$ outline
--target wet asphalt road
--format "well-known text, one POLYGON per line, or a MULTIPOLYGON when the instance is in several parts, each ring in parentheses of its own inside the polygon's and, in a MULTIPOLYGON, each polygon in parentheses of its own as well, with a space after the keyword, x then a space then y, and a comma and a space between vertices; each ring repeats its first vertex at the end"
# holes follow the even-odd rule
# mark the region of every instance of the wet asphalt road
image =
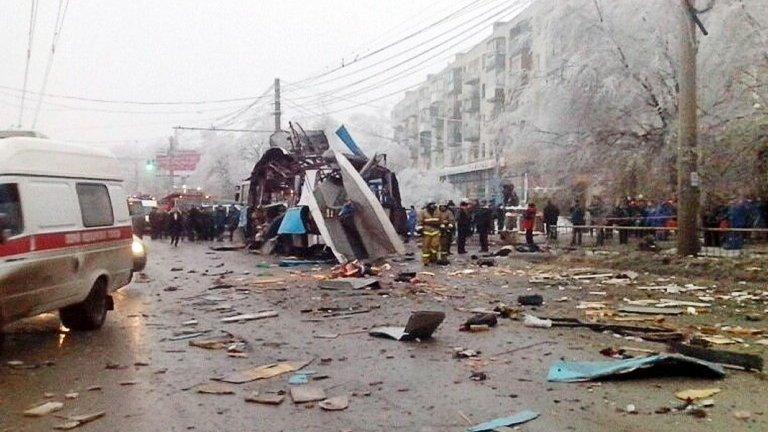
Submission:
MULTIPOLYGON (((522 273, 483 277, 469 281, 445 279, 442 275, 461 266, 436 270, 439 279, 462 295, 443 297, 413 293, 388 283, 380 293, 319 291, 312 275, 327 272, 305 269, 303 274, 263 265, 264 258, 239 252, 210 252, 205 245, 184 245, 176 251, 159 242, 150 242, 151 260, 146 272, 151 282, 133 284, 115 294, 116 308, 101 331, 75 334, 62 332, 54 313, 6 327, 6 338, 0 358, 0 431, 45 431, 62 422, 54 414, 41 418, 25 418, 20 413, 42 401, 64 401, 64 409, 56 414, 67 415, 106 411, 106 416, 75 430, 89 431, 459 431, 467 428, 463 415, 477 423, 530 408, 542 416, 520 428, 526 431, 643 431, 768 430, 766 384, 745 373, 730 373, 727 379, 717 382, 692 378, 655 378, 638 381, 616 381, 599 384, 552 384, 545 379, 549 365, 558 358, 601 360, 598 349, 618 343, 613 336, 581 330, 527 329, 518 321, 502 320, 491 332, 463 333, 456 330, 469 315, 454 308, 485 306, 492 300, 511 302, 526 289, 527 278, 522 273), (313 384, 323 387, 328 396, 349 395, 350 407, 342 412, 324 412, 316 404, 294 405, 288 397, 280 406, 259 405, 243 400, 253 391, 267 392, 287 389, 288 375, 234 386, 234 395, 206 395, 197 393, 194 387, 231 372, 277 361, 315 359, 306 369, 328 377, 313 384), (363 330, 375 324, 404 324, 411 310, 444 310, 448 316, 430 343, 403 343, 370 337, 363 330), (722 387, 707 420, 681 414, 653 414, 658 407, 675 405, 673 393, 684 388, 722 387), (175 332, 194 329, 210 331, 203 338, 221 336, 224 330, 247 342, 246 358, 230 358, 224 350, 207 350, 189 346, 189 340, 169 340, 175 332), (210 290, 220 273, 227 271, 229 280, 254 277, 283 279, 281 285, 254 286, 248 291, 233 288, 210 290), (301 309, 320 307, 374 307, 371 312, 343 318, 301 313, 301 309), (219 320, 226 315, 276 310, 279 317, 226 325, 219 320), (479 361, 452 359, 453 348, 459 346, 482 351, 479 361), (735 420, 731 413, 735 409, 752 411, 750 421, 735 420), (468 379, 473 370, 487 372, 488 379, 479 383, 468 379), (15 359, 35 368, 13 369, 5 364, 15 359), (356 332, 333 339, 319 339, 317 334, 356 332), (501 352, 534 344, 540 344, 508 355, 501 352), (627 404, 635 404, 638 414, 623 413, 627 404), (197 327, 182 326, 183 321, 198 320, 197 327), (78 392, 76 399, 63 398, 69 392, 78 392)), ((395 264, 393 271, 420 268, 415 263, 395 264)), ((512 269, 525 268, 525 263, 509 261, 512 269)), ((646 343, 640 346, 659 349, 659 345, 646 343)))

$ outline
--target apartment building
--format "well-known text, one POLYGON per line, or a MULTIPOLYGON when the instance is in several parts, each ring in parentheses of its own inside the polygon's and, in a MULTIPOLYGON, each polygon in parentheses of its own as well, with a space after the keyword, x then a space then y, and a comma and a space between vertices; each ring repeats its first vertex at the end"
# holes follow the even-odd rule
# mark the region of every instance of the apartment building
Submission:
POLYGON ((465 197, 484 199, 499 193, 502 177, 509 174, 504 170, 506 157, 503 146, 510 140, 504 135, 512 133, 503 114, 519 105, 522 89, 529 84, 529 78, 536 67, 532 47, 531 20, 528 9, 512 21, 494 23, 492 35, 467 51, 459 54, 441 72, 431 75, 416 89, 408 92, 392 111, 392 121, 396 140, 411 150, 412 165, 424 170, 434 170, 458 188, 465 197))

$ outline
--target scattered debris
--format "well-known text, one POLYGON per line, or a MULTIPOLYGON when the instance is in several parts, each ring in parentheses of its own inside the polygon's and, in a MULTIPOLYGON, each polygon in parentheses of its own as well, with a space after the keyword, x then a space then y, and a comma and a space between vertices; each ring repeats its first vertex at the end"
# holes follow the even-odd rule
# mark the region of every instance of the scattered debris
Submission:
POLYGON ((480 371, 473 371, 470 375, 469 379, 477 382, 484 381, 488 379, 487 373, 480 371))
POLYGON ((762 371, 764 366, 764 361, 761 355, 733 352, 734 351, 719 350, 682 343, 675 343, 670 346, 672 351, 686 356, 720 364, 735 366, 748 370, 757 370, 762 371))
POLYGON ((234 373, 222 378, 216 380, 233 384, 241 384, 258 380, 272 378, 287 373, 299 370, 311 363, 311 361, 304 361, 280 363, 276 363, 265 365, 234 373))
POLYGON ((264 394, 254 391, 250 395, 246 396, 245 401, 247 402, 263 404, 268 405, 280 405, 284 400, 286 396, 278 394, 272 393, 268 393, 264 394))
POLYGON ((45 403, 30 409, 26 411, 24 411, 23 415, 29 417, 42 417, 54 412, 61 410, 65 405, 61 402, 47 402, 45 403))
POLYGON ((229 395, 235 393, 235 389, 231 386, 223 384, 217 383, 209 383, 196 387, 197 393, 205 394, 222 395, 229 395))
POLYGON ((751 417, 751 411, 738 410, 733 412, 733 416, 737 419, 745 421, 749 420, 751 417))
POLYGON ((688 403, 701 399, 705 399, 709 398, 714 395, 721 392, 721 388, 707 388, 703 389, 692 389, 680 391, 675 393, 675 397, 688 403))
POLYGON ((278 312, 274 311, 267 311, 259 313, 251 314, 243 314, 231 317, 221 319, 221 322, 224 323, 245 322, 246 321, 257 320, 276 317, 278 316, 278 312))
POLYGON ((541 306, 543 303, 543 296, 536 294, 531 295, 522 295, 518 297, 518 304, 525 306, 541 306))
POLYGON ((478 357, 481 353, 482 352, 471 349, 466 349, 462 347, 456 347, 458 348, 454 348, 454 357, 460 359, 465 358, 469 358, 478 357))
POLYGON ((304 385, 306 386, 299 386, 291 387, 290 392, 292 401, 297 404, 302 403, 321 401, 327 399, 324 391, 321 387, 304 385))
POLYGON ((417 275, 416 272, 400 272, 394 279, 395 282, 410 282, 414 279, 415 279, 417 275))
POLYGON ((54 426, 54 429, 61 430, 71 430, 83 425, 94 421, 105 416, 106 413, 103 411, 82 415, 78 415, 65 417, 65 422, 62 424, 54 426))
POLYGON ((348 408, 349 404, 349 398, 346 396, 338 396, 330 398, 324 400, 319 403, 320 408, 327 411, 339 411, 348 408))
POLYGON ((492 313, 485 313, 481 314, 477 314, 468 319, 465 323, 460 326, 459 331, 470 331, 473 326, 482 326, 495 327, 498 323, 496 314, 492 313))
POLYGON ((438 311, 417 311, 412 313, 405 327, 379 327, 373 328, 368 332, 372 336, 389 338, 400 341, 422 340, 429 339, 437 328, 445 318, 445 313, 438 311))
POLYGON ((530 315, 525 314, 523 322, 524 326, 528 327, 541 328, 549 328, 553 326, 553 321, 548 319, 541 319, 537 317, 530 315))
POLYGON ((677 354, 659 354, 646 357, 612 361, 584 362, 572 362, 560 361, 551 366, 547 380, 554 382, 570 382, 587 381, 624 375, 643 370, 647 372, 651 369, 656 369, 660 373, 681 372, 685 375, 694 374, 698 376, 712 378, 721 378, 725 376, 725 372, 722 367, 716 364, 677 354))
POLYGON ((539 416, 539 413, 528 410, 507 417, 495 419, 472 427, 466 430, 469 432, 491 432, 499 429, 503 427, 509 427, 519 425, 535 419, 539 416))
POLYGON ((680 315, 686 312, 684 309, 669 308, 661 307, 653 307, 631 306, 623 306, 618 309, 619 312, 632 313, 638 314, 661 315, 680 315))
POLYGON ((342 290, 346 289, 351 290, 358 290, 369 287, 372 289, 380 288, 379 281, 374 278, 339 278, 335 279, 329 279, 318 281, 318 287, 322 289, 331 290, 342 290))

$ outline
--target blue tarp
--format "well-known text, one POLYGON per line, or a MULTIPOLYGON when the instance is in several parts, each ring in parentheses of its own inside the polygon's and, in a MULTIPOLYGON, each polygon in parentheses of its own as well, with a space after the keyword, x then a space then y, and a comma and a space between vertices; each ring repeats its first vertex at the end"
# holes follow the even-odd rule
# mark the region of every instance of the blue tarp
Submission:
POLYGON ((656 367, 668 371, 671 367, 685 365, 687 374, 693 374, 716 378, 721 378, 725 376, 725 370, 719 365, 694 358, 676 354, 660 354, 646 357, 612 361, 578 362, 569 362, 563 361, 557 362, 551 366, 547 379, 553 382, 575 382, 592 380, 625 374, 641 369, 656 367))
POLYGON ((278 234, 306 234, 307 230, 302 218, 302 207, 295 207, 287 210, 278 229, 278 234))
POLYGON ((481 432, 492 431, 501 427, 508 427, 518 425, 532 420, 538 417, 539 413, 528 410, 526 410, 513 415, 509 417, 501 418, 480 424, 467 429, 468 432, 481 432))
POLYGON ((342 125, 335 132, 338 137, 345 143, 352 153, 358 156, 365 157, 364 153, 362 151, 357 145, 353 139, 344 125, 342 125))

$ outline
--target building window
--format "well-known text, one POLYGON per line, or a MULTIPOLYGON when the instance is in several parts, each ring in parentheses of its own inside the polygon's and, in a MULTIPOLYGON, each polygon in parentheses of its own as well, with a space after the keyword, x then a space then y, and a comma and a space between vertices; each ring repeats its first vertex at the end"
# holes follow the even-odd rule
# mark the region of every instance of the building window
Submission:
POLYGON ((18 185, 8 183, 10 184, 0 184, 0 215, 4 215, 5 220, 4 229, 10 230, 10 235, 13 236, 20 234, 23 230, 23 223, 18 185))
POLYGON ((94 227, 111 226, 114 222, 114 217, 112 205, 108 190, 106 185, 89 183, 77 183, 76 188, 84 226, 87 228, 94 227))

